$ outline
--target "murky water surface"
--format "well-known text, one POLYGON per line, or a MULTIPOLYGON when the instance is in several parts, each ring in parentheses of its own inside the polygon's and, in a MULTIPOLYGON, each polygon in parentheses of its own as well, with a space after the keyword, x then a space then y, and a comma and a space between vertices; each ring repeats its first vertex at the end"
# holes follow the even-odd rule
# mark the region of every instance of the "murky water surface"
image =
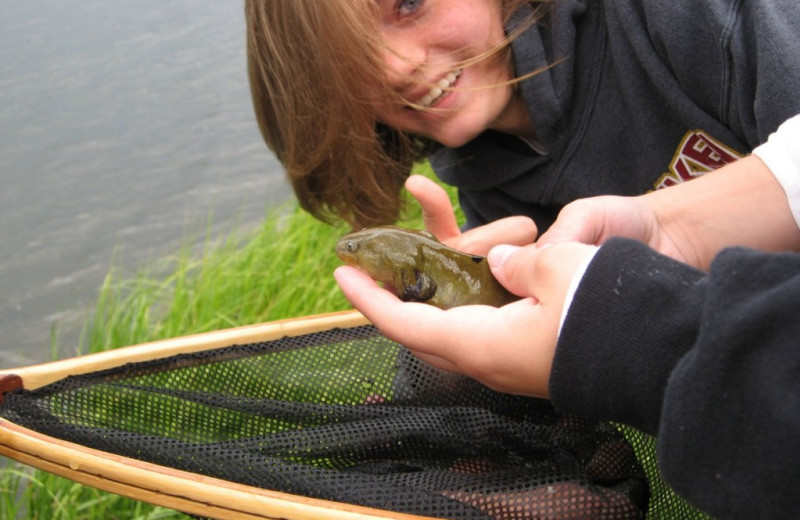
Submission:
POLYGON ((50 359, 50 328, 55 326, 65 355, 77 346, 80 329, 96 298, 99 287, 112 264, 131 274, 151 260, 176 252, 185 236, 204 236, 208 215, 213 213, 214 233, 221 234, 233 228, 258 225, 267 207, 287 200, 291 193, 279 165, 262 143, 252 114, 245 70, 243 6, 241 2, 209 0, 30 0, 5 2, 0 17, 0 351, 0 369, 50 359))

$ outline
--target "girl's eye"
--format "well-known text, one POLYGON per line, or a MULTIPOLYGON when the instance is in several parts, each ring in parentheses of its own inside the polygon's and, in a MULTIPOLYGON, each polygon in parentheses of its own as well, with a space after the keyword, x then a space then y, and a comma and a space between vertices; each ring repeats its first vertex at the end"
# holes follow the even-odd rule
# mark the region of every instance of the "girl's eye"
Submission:
POLYGON ((396 10, 400 16, 407 16, 412 14, 420 8, 424 2, 424 0, 401 0, 397 5, 396 10))

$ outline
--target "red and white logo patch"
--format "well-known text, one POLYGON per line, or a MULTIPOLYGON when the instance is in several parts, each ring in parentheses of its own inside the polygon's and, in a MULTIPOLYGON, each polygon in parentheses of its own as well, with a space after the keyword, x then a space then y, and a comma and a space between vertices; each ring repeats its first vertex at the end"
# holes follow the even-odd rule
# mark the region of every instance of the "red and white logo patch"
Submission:
POLYGON ((727 147, 701 130, 693 130, 686 133, 679 146, 677 151, 670 164, 669 171, 661 176, 654 185, 654 189, 660 189, 687 181, 702 175, 741 158, 740 154, 734 150, 727 147))

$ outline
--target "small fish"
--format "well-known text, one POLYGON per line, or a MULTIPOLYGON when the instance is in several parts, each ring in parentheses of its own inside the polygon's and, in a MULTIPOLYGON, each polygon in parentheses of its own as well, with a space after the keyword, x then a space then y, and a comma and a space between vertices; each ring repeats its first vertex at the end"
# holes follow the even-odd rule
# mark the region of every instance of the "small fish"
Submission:
POLYGON ((445 309, 461 305, 480 304, 500 306, 520 299, 508 291, 493 277, 485 257, 463 253, 442 244, 429 232, 389 226, 366 229, 343 236, 336 245, 336 253, 344 263, 360 268, 374 279, 392 287, 401 300, 423 302, 445 309))

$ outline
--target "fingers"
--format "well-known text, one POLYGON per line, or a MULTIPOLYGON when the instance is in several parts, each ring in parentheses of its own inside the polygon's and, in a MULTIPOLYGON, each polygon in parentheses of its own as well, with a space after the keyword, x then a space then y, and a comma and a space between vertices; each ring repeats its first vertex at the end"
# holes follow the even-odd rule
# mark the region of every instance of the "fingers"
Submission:
POLYGON ((472 254, 485 256, 493 246, 500 244, 509 244, 521 246, 533 243, 536 238, 538 230, 532 219, 524 216, 514 216, 498 220, 465 232, 460 236, 448 242, 450 247, 472 254))
POLYGON ((425 303, 402 302, 397 297, 381 288, 367 274, 348 266, 341 266, 334 271, 334 275, 347 299, 390 339, 402 344, 413 351, 415 355, 439 368, 463 373, 472 371, 464 369, 464 364, 470 364, 468 349, 471 345, 489 342, 495 335, 491 327, 487 327, 486 317, 496 313, 498 309, 486 306, 464 306, 445 311, 425 303))
POLYGON ((448 195, 443 188, 430 179, 420 175, 411 175, 406 182, 405 187, 419 203, 422 209, 425 229, 432 233, 441 241, 451 247, 471 254, 486 255, 492 246, 502 243, 520 245, 531 244, 536 238, 538 231, 532 219, 522 216, 508 217, 468 231, 462 234, 458 225, 453 208, 448 195))
POLYGON ((443 188, 430 179, 420 175, 412 175, 406 180, 405 187, 419 203, 422 209, 425 228, 440 240, 445 241, 460 234, 460 230, 457 223, 452 205, 448 195, 443 188))
POLYGON ((549 377, 556 340, 557 317, 549 317, 532 299, 523 299, 500 308, 476 305, 457 307, 445 311, 426 304, 402 302, 389 292, 382 289, 368 276, 354 268, 343 265, 335 271, 334 275, 346 296, 386 337, 408 348, 414 355, 436 367, 470 376, 499 391, 546 397, 549 377))
POLYGON ((372 319, 372 308, 376 312, 384 308, 391 308, 399 299, 389 292, 379 287, 377 283, 366 274, 351 266, 340 266, 334 272, 334 276, 348 301, 374 323, 372 319))
POLYGON ((348 266, 341 266, 334 271, 334 275, 347 299, 389 338, 410 346, 424 345, 429 342, 450 343, 451 339, 443 331, 447 326, 445 322, 441 321, 445 314, 441 309, 422 303, 405 303, 389 292, 379 287, 377 283, 361 271, 348 266))

